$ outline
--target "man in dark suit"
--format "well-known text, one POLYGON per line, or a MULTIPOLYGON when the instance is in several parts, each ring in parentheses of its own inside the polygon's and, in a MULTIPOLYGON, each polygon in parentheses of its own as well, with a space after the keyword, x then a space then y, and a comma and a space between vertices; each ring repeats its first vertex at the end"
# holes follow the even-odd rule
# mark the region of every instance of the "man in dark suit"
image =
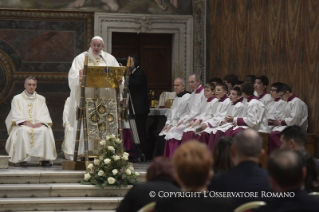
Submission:
POLYGON ((129 78, 129 85, 128 85, 130 93, 129 104, 129 108, 130 114, 135 114, 136 120, 135 118, 137 130, 139 136, 141 147, 142 153, 146 154, 147 150, 147 141, 145 127, 149 111, 149 105, 147 93, 147 78, 143 70, 139 67, 139 63, 138 59, 136 55, 130 55, 130 62, 131 72, 129 78), (131 107, 133 103, 133 108, 131 107), (134 108, 134 112, 133 111, 134 108))
POLYGON ((302 158, 294 151, 287 149, 278 149, 273 152, 270 156, 268 163, 269 179, 271 187, 277 192, 282 195, 285 194, 290 197, 276 198, 270 203, 256 210, 260 212, 266 211, 277 212, 295 212, 299 211, 306 212, 319 212, 319 197, 315 196, 311 196, 303 189, 303 180, 306 174, 306 169, 303 165, 302 158))
POLYGON ((232 159, 234 163, 235 167, 227 172, 219 173, 213 176, 209 189, 210 191, 229 192, 257 192, 257 194, 245 196, 245 195, 235 198, 235 208, 245 203, 252 201, 260 201, 258 200, 269 201, 261 197, 261 192, 263 191, 267 192, 272 191, 269 184, 267 172, 258 166, 259 158, 265 152, 262 148, 263 143, 262 139, 256 131, 252 129, 247 129, 242 131, 235 136, 233 144, 231 148, 232 159))

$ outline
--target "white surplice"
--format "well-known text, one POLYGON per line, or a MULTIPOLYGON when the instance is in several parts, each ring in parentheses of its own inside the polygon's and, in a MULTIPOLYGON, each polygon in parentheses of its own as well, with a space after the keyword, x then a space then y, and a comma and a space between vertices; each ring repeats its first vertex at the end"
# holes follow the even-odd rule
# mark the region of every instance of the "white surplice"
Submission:
MULTIPOLYGON (((233 103, 229 106, 226 114, 225 117, 231 116, 235 118, 242 118, 245 113, 245 106, 242 102, 243 98, 240 98, 240 99, 233 103)), ((226 131, 234 126, 233 123, 230 123, 228 122, 216 128, 216 133, 219 130, 223 132, 227 132, 226 131)))
POLYGON ((55 160, 57 156, 54 139, 51 127, 52 125, 52 121, 47 107, 45 98, 35 92, 31 95, 23 91, 22 93, 14 97, 11 104, 11 110, 5 121, 9 137, 6 142, 6 150, 11 158, 10 161, 14 163, 20 162, 31 156, 44 160, 55 160), (28 121, 33 124, 38 123, 42 123, 43 125, 37 128, 31 128, 22 124, 24 121, 28 121))
POLYGON ((181 116, 179 120, 177 121, 179 122, 183 121, 183 124, 179 126, 174 127, 166 134, 165 139, 167 140, 172 139, 181 140, 183 133, 184 130, 189 122, 195 118, 196 114, 198 114, 199 110, 201 106, 206 100, 205 96, 204 95, 204 88, 201 84, 195 91, 193 91, 189 99, 186 110, 181 116))
POLYGON ((233 128, 235 130, 240 127, 241 128, 245 128, 243 129, 250 128, 254 129, 257 131, 259 130, 263 120, 265 110, 264 107, 263 103, 261 103, 257 97, 253 96, 250 96, 245 103, 245 112, 242 118, 236 117, 235 117, 233 121, 237 126, 233 128))
POLYGON ((259 133, 260 132, 271 133, 275 125, 273 125, 269 124, 270 120, 275 120, 274 117, 275 117, 280 120, 282 120, 284 117, 284 112, 287 102, 283 100, 280 98, 276 98, 265 107, 265 114, 263 119, 263 123, 260 127, 259 133))
MULTIPOLYGON (((199 121, 202 123, 211 118, 212 118, 212 114, 211 112, 216 106, 219 100, 219 99, 214 96, 206 100, 207 101, 203 103, 198 113, 199 114, 195 116, 195 121, 199 121)), ((196 132, 197 129, 201 127, 201 125, 199 125, 197 126, 192 128, 190 127, 185 129, 184 132, 188 132, 191 131, 196 132)))
POLYGON ((307 105, 299 98, 296 95, 292 94, 294 95, 290 96, 286 104, 284 111, 284 115, 283 119, 280 119, 282 124, 273 128, 273 132, 276 131, 280 131, 284 130, 287 126, 297 125, 301 127, 305 130, 307 130, 308 124, 308 112, 307 105))
MULTIPOLYGON (((214 135, 217 131, 217 128, 220 124, 222 120, 226 117, 226 112, 227 114, 228 109, 231 104, 232 103, 228 97, 229 96, 224 96, 223 98, 219 99, 220 100, 216 103, 217 105, 216 109, 213 109, 212 112, 211 118, 204 122, 202 122, 207 124, 207 127, 203 132, 205 132, 209 134, 213 133, 214 135)), ((197 134, 201 134, 202 132, 201 132, 197 134)))
MULTIPOLYGON (((70 97, 70 111, 68 119, 70 123, 70 125, 73 129, 77 129, 76 113, 78 107, 80 103, 80 95, 81 93, 80 88, 81 84, 79 80, 79 70, 84 69, 84 65, 85 55, 88 55, 88 66, 114 66, 118 67, 119 65, 117 61, 114 56, 105 52, 101 51, 100 56, 101 54, 106 61, 106 64, 99 56, 93 54, 91 48, 90 48, 88 52, 84 52, 77 56, 73 61, 72 66, 68 74, 68 80, 69 86, 71 90, 70 97)), ((116 94, 115 89, 99 88, 98 90, 100 99, 116 99, 116 94)), ((84 142, 83 129, 83 125, 82 125, 80 137, 79 144, 78 154, 84 154, 84 142)), ((85 88, 85 98, 94 98, 94 88, 85 88)), ((94 150, 94 141, 88 138, 88 150, 94 150)), ((75 139, 76 136, 76 130, 73 130, 73 135, 75 139)), ((74 146, 73 149, 74 152, 74 146)))
MULTIPOLYGON (((171 108, 168 110, 166 114, 167 120, 165 124, 167 125, 171 125, 175 128, 178 123, 178 119, 179 120, 182 114, 184 114, 187 109, 188 104, 191 94, 187 93, 184 94, 184 95, 180 97, 177 95, 174 100, 171 108)), ((166 130, 165 132, 162 132, 159 134, 160 136, 165 135, 167 134, 166 130)))

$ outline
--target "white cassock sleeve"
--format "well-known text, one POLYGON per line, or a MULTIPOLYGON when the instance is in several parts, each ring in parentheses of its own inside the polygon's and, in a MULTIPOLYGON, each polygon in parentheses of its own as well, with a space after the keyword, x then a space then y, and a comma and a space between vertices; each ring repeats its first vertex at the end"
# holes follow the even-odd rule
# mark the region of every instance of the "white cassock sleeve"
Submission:
POLYGON ((308 116, 307 111, 307 107, 304 102, 299 99, 300 98, 294 98, 296 99, 292 100, 290 104, 288 103, 286 110, 288 110, 288 114, 290 115, 286 117, 282 120, 289 126, 296 125, 300 126, 301 124, 301 123, 305 122, 305 118, 306 120, 308 116))
POLYGON ((235 123, 239 126, 247 126, 256 130, 260 130, 259 129, 264 113, 264 105, 258 100, 257 100, 254 99, 247 103, 246 113, 244 117, 242 118, 234 118, 234 123, 235 123))
MULTIPOLYGON (((173 126, 176 126, 178 123, 183 113, 184 114, 186 111, 189 103, 190 97, 191 95, 187 93, 188 94, 184 94, 181 98, 178 105, 176 105, 176 111, 172 116, 171 120, 169 124, 173 126)), ((173 103, 174 105, 174 102, 173 103)))

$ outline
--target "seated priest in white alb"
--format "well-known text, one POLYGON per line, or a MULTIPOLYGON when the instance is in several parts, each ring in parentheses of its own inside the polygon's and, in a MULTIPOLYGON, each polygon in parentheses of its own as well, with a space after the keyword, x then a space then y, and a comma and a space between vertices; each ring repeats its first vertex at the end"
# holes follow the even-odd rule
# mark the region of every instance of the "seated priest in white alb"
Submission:
POLYGON ((35 91, 37 84, 37 80, 33 77, 28 77, 25 81, 24 85, 25 89, 22 93, 15 96, 14 97, 11 104, 11 110, 5 122, 9 136, 6 142, 6 150, 11 158, 9 162, 16 163, 20 162, 20 166, 28 166, 27 161, 36 160, 42 161, 42 166, 51 166, 50 161, 56 159, 57 155, 55 146, 55 142, 51 128, 52 122, 46 103, 46 99, 35 91))
POLYGON ((73 157, 75 145, 75 140, 73 136, 73 128, 68 120, 70 109, 70 97, 68 97, 65 102, 63 113, 63 119, 64 135, 64 139, 62 145, 62 150, 64 153, 65 159, 69 160, 73 160, 73 157))
MULTIPOLYGON (((73 129, 77 129, 76 112, 77 108, 80 104, 81 84, 80 80, 83 75, 84 63, 86 54, 88 57, 88 66, 114 66, 118 67, 119 65, 115 57, 108 53, 103 51, 104 45, 103 39, 99 36, 94 36, 91 41, 89 50, 80 54, 74 59, 71 67, 68 74, 68 81, 71 92, 70 95, 70 111, 69 115, 68 120, 73 129)), ((98 88, 98 97, 101 99, 116 99, 116 94, 115 89, 111 88, 112 89, 104 88, 98 88)), ((78 154, 83 156, 84 152, 84 146, 83 125, 82 127, 80 136, 78 154)), ((85 87, 85 98, 95 98, 95 88, 85 87)), ((88 138, 88 150, 94 150, 94 141, 88 138)), ((73 130, 75 139, 77 130, 73 130)))

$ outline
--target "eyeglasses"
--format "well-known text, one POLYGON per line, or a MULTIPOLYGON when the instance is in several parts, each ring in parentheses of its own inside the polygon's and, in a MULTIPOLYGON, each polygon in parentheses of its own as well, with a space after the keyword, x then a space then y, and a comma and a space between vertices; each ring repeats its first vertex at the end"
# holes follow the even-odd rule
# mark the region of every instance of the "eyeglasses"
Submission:
POLYGON ((282 98, 286 93, 286 92, 280 95, 278 96, 282 98))

